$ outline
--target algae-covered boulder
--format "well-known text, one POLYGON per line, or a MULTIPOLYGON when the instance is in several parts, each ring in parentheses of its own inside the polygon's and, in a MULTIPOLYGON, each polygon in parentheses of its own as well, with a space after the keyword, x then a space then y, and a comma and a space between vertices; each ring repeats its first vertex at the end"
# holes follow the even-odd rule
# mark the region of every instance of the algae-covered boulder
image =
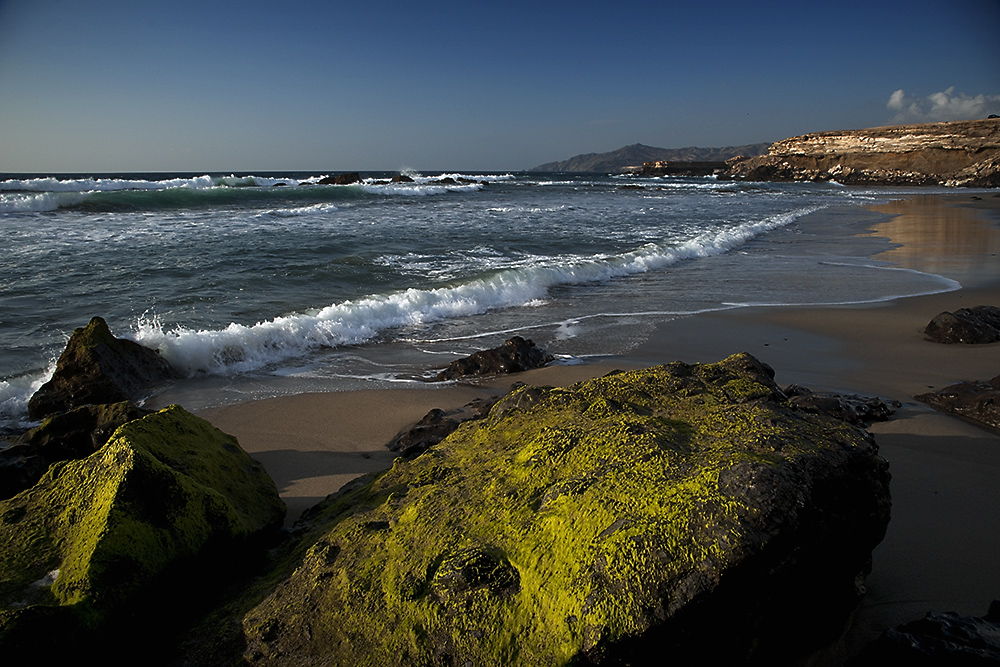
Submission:
POLYGON ((888 468, 868 433, 837 419, 788 408, 767 367, 742 353, 716 364, 668 366, 618 373, 565 388, 522 387, 496 405, 484 420, 465 422, 446 440, 361 486, 332 497, 309 518, 314 526, 327 522, 292 574, 243 619, 247 659, 254 664, 442 665, 658 664, 666 656, 679 662, 697 655, 707 665, 730 660, 782 658, 823 632, 837 634, 858 595, 858 582, 886 528, 889 513, 888 468))
POLYGON ((0 451, 0 499, 8 498, 34 485, 53 462, 82 458, 101 448, 119 426, 152 413, 127 401, 109 404, 87 405, 49 417, 40 425, 20 435, 12 441, 12 446, 0 451))
POLYGON ((181 375, 154 350, 129 340, 114 337, 105 321, 95 316, 86 326, 75 329, 59 359, 52 377, 30 398, 28 406, 29 416, 33 419, 40 419, 58 412, 70 410, 88 404, 101 404, 140 399, 158 385, 181 375))
POLYGON ((241 449, 235 439, 175 405, 119 427, 105 445, 86 458, 53 464, 36 485, 0 503, 0 654, 7 656, 28 652, 41 655, 52 646, 43 639, 50 634, 82 636, 136 603, 139 611, 164 603, 140 600, 143 591, 154 585, 163 585, 165 573, 180 574, 185 566, 197 569, 200 557, 227 553, 280 526, 285 508, 264 468, 241 449))

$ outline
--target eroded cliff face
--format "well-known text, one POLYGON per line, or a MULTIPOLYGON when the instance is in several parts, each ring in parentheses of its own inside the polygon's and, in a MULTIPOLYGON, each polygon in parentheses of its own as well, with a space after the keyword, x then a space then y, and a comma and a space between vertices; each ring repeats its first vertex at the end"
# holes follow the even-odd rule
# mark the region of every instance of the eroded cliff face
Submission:
POLYGON ((858 130, 815 133, 789 138, 772 144, 767 155, 729 159, 723 178, 771 181, 830 180, 853 185, 933 185, 979 187, 1000 187, 1000 119, 978 120, 895 126, 858 130))

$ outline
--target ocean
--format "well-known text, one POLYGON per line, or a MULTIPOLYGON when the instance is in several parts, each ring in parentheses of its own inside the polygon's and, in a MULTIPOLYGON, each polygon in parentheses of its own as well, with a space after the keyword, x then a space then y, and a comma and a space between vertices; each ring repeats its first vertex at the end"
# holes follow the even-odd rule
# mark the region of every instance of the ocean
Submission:
POLYGON ((702 178, 522 173, 408 173, 411 182, 390 182, 391 173, 363 173, 361 183, 321 186, 321 173, 0 175, 0 222, 5 246, 0 261, 0 432, 27 427, 26 400, 49 376, 72 330, 101 315, 115 333, 156 349, 185 375, 192 408, 300 391, 329 391, 420 382, 455 358, 520 335, 533 340, 567 364, 623 353, 644 341, 658 322, 712 310, 771 304, 859 303, 954 289, 958 284, 942 277, 891 266, 872 257, 885 243, 855 237, 876 214, 860 215, 861 207, 911 195, 912 189, 847 188, 836 184, 731 182, 702 178))

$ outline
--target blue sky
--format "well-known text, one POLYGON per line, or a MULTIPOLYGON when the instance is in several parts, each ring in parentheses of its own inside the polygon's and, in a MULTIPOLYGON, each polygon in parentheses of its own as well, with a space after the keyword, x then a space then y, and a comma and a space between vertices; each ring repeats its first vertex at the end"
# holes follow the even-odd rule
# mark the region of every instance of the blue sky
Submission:
POLYGON ((806 132, 975 117, 1000 111, 1000 0, 789 2, 549 2, 381 2, 377 3, 220 1, 0 0, 0 172, 351 170, 517 170, 587 152, 604 152, 637 142, 660 147, 720 146, 772 141, 806 132))

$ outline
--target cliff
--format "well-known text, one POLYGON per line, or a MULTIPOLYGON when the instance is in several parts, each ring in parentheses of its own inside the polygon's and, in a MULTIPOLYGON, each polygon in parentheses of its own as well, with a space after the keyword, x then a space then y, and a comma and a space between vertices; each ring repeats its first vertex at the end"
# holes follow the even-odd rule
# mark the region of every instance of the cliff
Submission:
POLYGON ((789 138, 772 144, 766 155, 729 159, 723 178, 765 181, 834 181, 851 185, 929 185, 979 187, 1000 187, 1000 118, 884 127, 859 130, 823 132, 789 138))
POLYGON ((717 148, 706 148, 692 147, 671 149, 652 147, 637 143, 610 152, 581 154, 565 160, 547 163, 535 167, 528 171, 557 172, 608 173, 620 173, 628 167, 636 167, 647 162, 665 161, 674 162, 721 162, 738 155, 758 155, 765 152, 769 144, 765 143, 717 148))

